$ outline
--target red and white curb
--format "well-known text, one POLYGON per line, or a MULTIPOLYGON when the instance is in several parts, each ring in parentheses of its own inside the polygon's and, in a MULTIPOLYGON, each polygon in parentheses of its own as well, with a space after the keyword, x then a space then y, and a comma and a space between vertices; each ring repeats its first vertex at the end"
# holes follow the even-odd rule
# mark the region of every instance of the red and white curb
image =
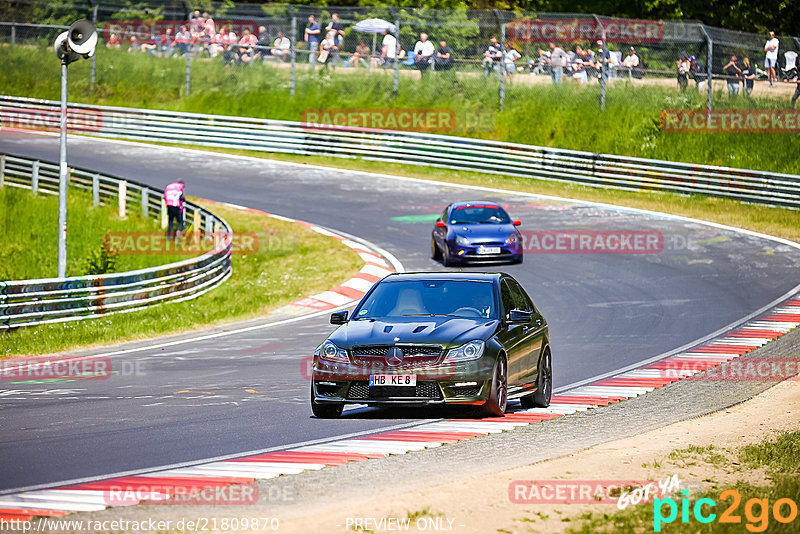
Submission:
POLYGON ((278 309, 275 313, 285 312, 296 315, 303 314, 313 311, 322 311, 340 307, 361 299, 374 283, 399 269, 389 263, 369 246, 358 242, 330 230, 307 222, 286 217, 251 208, 228 203, 221 203, 226 206, 261 214, 283 221, 299 224, 307 227, 313 231, 339 241, 356 252, 364 262, 363 267, 354 277, 340 285, 318 294, 307 296, 278 309))
POLYGON ((240 484, 360 461, 435 447, 501 432, 626 400, 733 360, 780 337, 800 325, 800 293, 774 308, 715 339, 668 357, 616 375, 600 379, 553 396, 550 407, 514 410, 501 417, 444 420, 357 437, 197 465, 65 486, 53 489, 31 491, 0 497, 0 519, 27 521, 36 516, 61 516, 71 512, 103 510, 109 506, 109 492, 127 492, 137 497, 124 505, 138 504, 138 500, 160 500, 240 484))

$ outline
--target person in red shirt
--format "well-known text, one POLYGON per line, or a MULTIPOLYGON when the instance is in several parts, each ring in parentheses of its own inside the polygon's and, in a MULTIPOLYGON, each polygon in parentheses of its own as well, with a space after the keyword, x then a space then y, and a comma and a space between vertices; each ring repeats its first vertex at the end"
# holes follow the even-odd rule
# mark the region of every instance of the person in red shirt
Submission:
POLYGON ((252 60, 254 56, 255 48, 257 41, 257 37, 251 33, 249 28, 244 28, 242 37, 239 42, 237 57, 240 62, 248 65, 252 60))

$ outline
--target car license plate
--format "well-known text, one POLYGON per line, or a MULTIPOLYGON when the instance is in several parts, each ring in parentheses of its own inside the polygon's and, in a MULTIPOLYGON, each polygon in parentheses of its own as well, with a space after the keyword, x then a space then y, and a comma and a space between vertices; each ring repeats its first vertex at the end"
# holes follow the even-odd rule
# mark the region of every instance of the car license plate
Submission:
POLYGON ((394 386, 416 386, 416 375, 369 375, 369 386, 373 387, 394 386))
POLYGON ((488 247, 480 246, 477 250, 477 254, 482 255, 500 254, 501 252, 501 248, 499 247, 488 247))

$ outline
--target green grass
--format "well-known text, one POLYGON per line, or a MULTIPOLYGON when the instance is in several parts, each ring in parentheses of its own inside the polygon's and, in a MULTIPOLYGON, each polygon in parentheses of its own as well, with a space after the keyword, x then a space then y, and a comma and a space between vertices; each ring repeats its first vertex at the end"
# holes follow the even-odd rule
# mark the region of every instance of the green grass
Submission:
POLYGON ((9 332, 0 332, 0 358, 22 355, 43 354, 149 338, 153 336, 184 331, 257 317, 299 298, 325 290, 347 279, 360 268, 362 263, 358 256, 338 241, 312 231, 303 226, 273 219, 257 213, 241 211, 208 201, 198 201, 202 205, 227 220, 235 232, 253 232, 265 237, 260 242, 259 253, 233 256, 233 274, 229 280, 214 290, 190 301, 164 304, 140 311, 84 321, 17 329, 9 332))
MULTIPOLYGON (((70 100, 87 103, 291 120, 301 120, 303 110, 318 108, 447 108, 461 112, 492 113, 497 107, 497 80, 477 77, 464 80, 446 76, 430 76, 423 84, 414 73, 403 73, 398 99, 392 100, 392 76, 338 71, 331 77, 299 70, 295 98, 289 97, 289 69, 265 65, 225 68, 219 59, 193 62, 191 96, 184 95, 185 59, 148 57, 123 51, 100 49, 97 56, 97 84, 93 92, 89 88, 89 61, 79 61, 70 66, 70 100)), ((657 123, 663 109, 705 109, 705 96, 696 92, 679 93, 671 85, 636 87, 623 83, 609 86, 606 112, 598 112, 598 85, 569 87, 508 85, 505 109, 492 115, 495 128, 468 134, 491 139, 580 150, 793 173, 797 171, 794 155, 800 150, 800 135, 787 133, 663 133, 657 123)), ((0 74, 1 93, 52 99, 59 98, 59 66, 50 49, 0 46, 0 59, 4 66, 0 74)), ((786 98, 728 98, 719 93, 714 106, 721 108, 787 108, 786 98)))
MULTIPOLYGON (((673 523, 664 526, 661 532, 672 533, 688 532, 721 533, 759 532, 763 531, 783 533, 797 532, 797 519, 787 524, 776 521, 772 515, 774 503, 780 499, 788 498, 797 503, 800 495, 800 431, 781 433, 776 440, 763 442, 738 449, 738 455, 744 466, 754 469, 767 467, 771 479, 770 484, 756 485, 739 482, 733 485, 703 492, 689 491, 689 524, 681 523, 680 511, 673 523), (691 512, 695 502, 701 498, 710 498, 718 504, 713 512, 717 514, 717 520, 704 525, 694 519, 691 512), (721 498, 721 493, 731 488, 739 492, 741 500, 737 508, 732 510, 733 515, 741 517, 741 523, 719 523, 719 515, 734 502, 730 497, 721 498), (770 516, 763 516, 758 505, 747 505, 750 499, 767 499, 770 516), (746 514, 750 506, 750 517, 746 514)), ((602 514, 596 513, 582 515, 578 519, 582 522, 568 532, 586 534, 600 532, 653 532, 654 508, 652 504, 631 505, 623 511, 602 514)), ((675 452, 677 457, 684 458, 688 455, 699 454, 712 465, 718 464, 714 456, 718 454, 713 447, 693 447, 675 452)), ((682 495, 672 495, 680 509, 682 495)), ((788 508, 783 505, 782 514, 789 515, 788 508)), ((662 512, 666 515, 668 510, 665 504, 662 512)), ((703 512, 708 514, 708 507, 704 506, 703 512)))
MULTIPOLYGON (((0 249, 0 281, 57 277, 58 197, 54 195, 34 195, 31 191, 12 187, 0 188, 0 239, 4 245, 0 249)), ((93 207, 91 195, 71 187, 68 194, 67 218, 67 276, 77 276, 87 274, 88 261, 96 256, 102 247, 105 234, 117 232, 160 232, 158 221, 142 218, 139 211, 129 212, 124 219, 119 217, 116 204, 93 207)), ((186 259, 186 256, 120 255, 116 257, 116 267, 109 272, 128 271, 186 259)))

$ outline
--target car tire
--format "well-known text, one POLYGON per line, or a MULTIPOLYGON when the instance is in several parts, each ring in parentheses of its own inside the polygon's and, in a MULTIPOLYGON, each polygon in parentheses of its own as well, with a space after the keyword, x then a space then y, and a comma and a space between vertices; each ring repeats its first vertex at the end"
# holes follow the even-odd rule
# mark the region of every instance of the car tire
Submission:
POLYGON ((485 414, 491 416, 502 417, 505 413, 507 405, 507 365, 505 356, 500 355, 495 366, 495 370, 491 385, 491 390, 489 399, 484 405, 484 410, 485 414))
POLYGON ((457 263, 451 259, 448 252, 447 252, 446 248, 442 252, 442 261, 444 266, 447 267, 451 267, 453 266, 457 263))
POLYGON ((552 393, 552 364, 550 350, 546 349, 539 367, 539 371, 537 379, 537 391, 532 395, 533 405, 536 407, 545 408, 550 405, 552 393))
POLYGON ((442 258, 442 253, 435 241, 432 237, 431 242, 431 255, 432 259, 437 260, 441 260, 442 258))
POLYGON ((343 411, 343 403, 317 403, 314 397, 313 386, 312 382, 311 391, 311 406, 314 416, 321 419, 331 419, 340 417, 343 411))

